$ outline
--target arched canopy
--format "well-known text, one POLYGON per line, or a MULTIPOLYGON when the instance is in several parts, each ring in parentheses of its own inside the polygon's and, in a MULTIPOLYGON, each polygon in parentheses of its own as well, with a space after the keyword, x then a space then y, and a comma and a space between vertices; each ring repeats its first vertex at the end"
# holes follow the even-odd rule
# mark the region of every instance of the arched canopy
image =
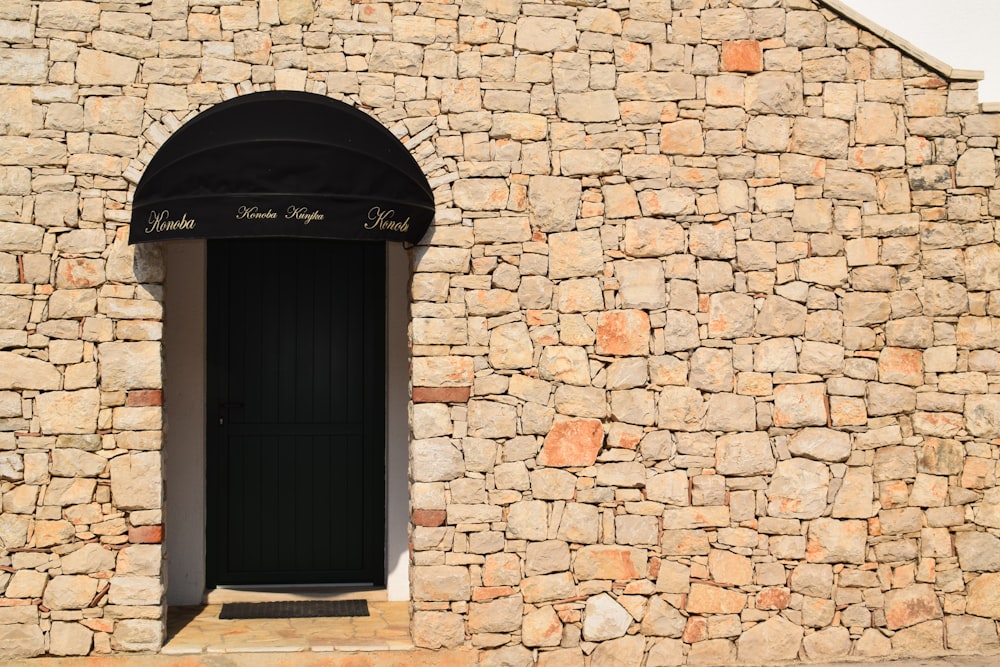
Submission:
POLYGON ((185 238, 213 238, 270 236, 419 242, 434 217, 434 195, 422 171, 408 150, 383 125, 354 107, 321 95, 290 91, 250 93, 221 103, 194 117, 167 140, 154 156, 135 190, 129 243, 185 238))

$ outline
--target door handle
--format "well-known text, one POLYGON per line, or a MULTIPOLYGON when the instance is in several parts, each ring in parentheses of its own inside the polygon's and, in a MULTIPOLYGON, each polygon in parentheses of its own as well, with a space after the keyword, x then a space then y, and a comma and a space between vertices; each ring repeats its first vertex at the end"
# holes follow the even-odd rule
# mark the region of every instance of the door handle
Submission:
POLYGON ((224 402, 219 404, 218 423, 220 426, 224 425, 225 418, 228 416, 228 411, 231 409, 242 409, 246 405, 242 402, 224 402))

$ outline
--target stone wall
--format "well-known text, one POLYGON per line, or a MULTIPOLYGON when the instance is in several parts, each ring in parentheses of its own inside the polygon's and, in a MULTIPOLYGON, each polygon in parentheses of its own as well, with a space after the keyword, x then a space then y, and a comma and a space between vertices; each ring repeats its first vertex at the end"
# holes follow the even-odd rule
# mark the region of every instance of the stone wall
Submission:
POLYGON ((411 577, 414 642, 425 647, 479 646, 485 665, 673 665, 915 654, 996 646, 1000 603, 1000 490, 995 483, 1000 433, 1000 258, 996 154, 1000 116, 980 113, 975 82, 845 19, 838 4, 804 0, 620 0, 547 4, 506 0, 376 3, 327 0, 84 1, 4 0, 0 6, 0 597, 1 657, 158 649, 163 640, 161 339, 163 264, 159 247, 126 246, 130 193, 156 148, 188 117, 224 99, 258 89, 300 89, 345 99, 374 115, 412 150, 434 187, 439 207, 433 229, 412 254, 411 577))

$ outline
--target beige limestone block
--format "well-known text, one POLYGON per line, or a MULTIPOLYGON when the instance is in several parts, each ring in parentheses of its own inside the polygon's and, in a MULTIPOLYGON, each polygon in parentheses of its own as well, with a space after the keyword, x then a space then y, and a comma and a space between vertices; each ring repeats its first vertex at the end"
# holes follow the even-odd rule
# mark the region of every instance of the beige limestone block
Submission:
POLYGON ((850 434, 843 432, 825 428, 806 428, 791 437, 788 442, 788 448, 793 455, 819 461, 838 462, 845 462, 852 452, 850 434))
POLYGON ((741 476, 751 476, 772 473, 776 464, 769 437, 766 432, 754 431, 755 432, 727 434, 719 438, 715 455, 717 472, 722 475, 741 476))
POLYGON ((41 49, 4 49, 0 54, 0 84, 10 84, 21 85, 46 83, 48 70, 48 51, 41 49))
POLYGON ((36 402, 36 412, 40 420, 42 432, 49 434, 69 433, 70 434, 93 433, 97 427, 97 419, 100 401, 99 392, 94 388, 75 391, 49 392, 38 395, 36 402))
POLYGON ((557 388, 554 397, 554 401, 557 412, 564 415, 579 417, 589 417, 602 418, 607 415, 607 402, 603 389, 594 387, 580 387, 564 385, 557 388))
POLYGON ((468 624, 470 632, 490 632, 494 633, 511 632, 520 629, 524 605, 520 594, 496 599, 488 602, 472 603, 469 608, 468 624))
POLYGON ((55 577, 49 582, 42 599, 45 606, 54 610, 83 609, 92 601, 97 590, 98 580, 82 575, 60 575, 55 577))
POLYGON ((746 607, 746 594, 732 590, 704 584, 692 583, 688 598, 686 609, 689 613, 720 614, 731 614, 738 613, 746 607))
POLYGON ((522 641, 525 646, 532 647, 546 647, 559 646, 562 638, 563 626, 558 615, 552 606, 545 606, 524 615, 521 628, 522 641))
POLYGON ((493 123, 489 133, 492 138, 509 139, 516 141, 539 141, 546 138, 548 131, 548 123, 545 117, 538 114, 510 112, 512 113, 497 113, 493 115, 493 123))
POLYGON ((577 35, 575 22, 565 19, 542 17, 521 17, 517 21, 514 43, 517 48, 532 53, 545 53, 561 51, 571 51, 576 45, 576 39, 577 35))
POLYGON ((411 622, 411 630, 414 643, 419 647, 432 649, 443 648, 453 648, 461 645, 465 639, 465 628, 464 617, 459 614, 448 612, 416 611, 411 622))
POLYGON ((830 479, 829 468, 823 463, 802 458, 793 458, 778 462, 767 491, 769 501, 768 514, 773 517, 803 519, 817 518, 822 515, 826 508, 826 502, 830 479))
POLYGON ((687 619, 676 609, 659 596, 650 597, 649 607, 642 620, 641 633, 646 636, 679 638, 683 633, 687 619))
POLYGON ((864 563, 868 530, 865 522, 850 520, 839 521, 835 519, 819 518, 809 524, 806 552, 806 560, 811 563, 864 563))
MULTIPOLYGON (((603 309, 604 305, 604 299, 599 280, 595 278, 586 278, 582 279, 562 281, 559 285, 556 303, 560 313, 575 313, 595 311, 603 309)), ((583 320, 577 321, 572 319, 567 315, 560 315, 561 341, 565 343, 580 344, 589 344, 593 342, 594 334, 583 320)))
POLYGON ((466 179, 456 182, 453 187, 453 193, 456 205, 467 210, 501 210, 506 207, 510 190, 502 179, 484 178, 478 179, 466 179))
POLYGON ((568 121, 577 122, 613 122, 620 118, 618 102, 613 91, 596 91, 577 93, 563 93, 557 96, 557 110, 560 117, 568 121))
POLYGON ((81 49, 78 55, 76 81, 83 85, 128 85, 135 82, 138 71, 139 61, 135 59, 92 49, 81 49))
POLYGON ((581 232, 566 232, 554 233, 549 236, 549 278, 554 279, 596 275, 602 271, 604 266, 603 250, 598 230, 594 229, 581 232))
POLYGON ((663 153, 697 156, 704 154, 705 148, 701 122, 691 119, 662 124, 660 135, 660 148, 663 153))
POLYGON ((163 586, 158 577, 126 576, 113 576, 110 581, 111 585, 108 598, 110 604, 129 606, 146 605, 155 605, 160 604, 163 593, 163 586))
POLYGON ((883 102, 866 102, 857 105, 857 118, 855 136, 855 141, 860 144, 885 145, 902 145, 904 141, 902 124, 897 116, 894 106, 883 102))
POLYGON ((738 659, 743 662, 750 661, 772 662, 793 660, 797 657, 801 645, 804 632, 801 626, 794 624, 780 615, 772 617, 763 623, 759 623, 741 634, 737 640, 738 659))
POLYGON ((691 214, 695 212, 696 197, 693 190, 686 188, 666 188, 645 190, 638 193, 640 208, 644 216, 657 217, 668 217, 691 214))
POLYGON ((23 357, 12 352, 0 352, 0 389, 58 389, 61 380, 58 370, 52 365, 44 361, 30 357, 23 357))
POLYGON ((111 638, 111 648, 117 651, 148 652, 154 652, 159 650, 163 643, 163 635, 164 627, 161 620, 143 619, 124 619, 117 622, 111 638))
POLYGON ((528 193, 531 228, 546 232, 573 231, 582 193, 581 183, 578 179, 548 176, 532 176, 529 181, 528 193))
POLYGON ((13 660, 38 656, 45 652, 46 643, 40 627, 37 623, 30 624, 20 623, 5 625, 0 625, 0 659, 13 660))
POLYGON ((835 199, 871 201, 877 201, 877 191, 875 178, 869 174, 828 169, 824 185, 825 196, 835 199))
POLYGON ((539 364, 539 375, 544 380, 562 382, 578 386, 590 386, 589 362, 584 348, 576 346, 554 346, 550 345, 543 348, 539 364))
POLYGON ((709 304, 709 318, 708 329, 710 337, 728 339, 749 336, 753 330, 755 310, 753 297, 745 294, 723 292, 710 295, 709 304))
POLYGON ((827 424, 828 410, 826 404, 825 386, 819 382, 795 385, 781 385, 775 388, 774 397, 774 422, 776 426, 791 428, 806 426, 823 426, 827 424))
POLYGON ((110 473, 112 497, 117 506, 122 509, 154 509, 160 507, 162 492, 162 456, 158 451, 132 452, 114 457, 110 462, 110 473))
POLYGON ((162 364, 160 343, 153 341, 146 342, 119 342, 103 343, 98 346, 100 366, 101 387, 106 390, 156 389, 162 387, 162 364))
POLYGON ((759 335, 776 336, 795 336, 804 334, 806 317, 806 308, 800 304, 780 296, 773 295, 766 298, 758 316, 754 331, 759 335))
POLYGON ((671 101, 693 99, 697 96, 694 76, 680 72, 626 72, 618 76, 618 85, 616 93, 620 100, 659 101, 671 101))
POLYGON ((915 584, 905 588, 889 590, 885 595, 885 614, 887 625, 891 630, 912 626, 928 620, 942 617, 942 609, 935 593, 934 587, 928 584, 915 584))
POLYGON ((0 164, 6 165, 29 166, 66 165, 68 160, 66 144, 49 139, 10 136, 0 137, 0 164))
POLYGON ((634 257, 660 257, 684 251, 685 244, 685 229, 672 220, 656 220, 647 218, 636 220, 628 220, 625 224, 625 252, 634 257))
POLYGON ((662 308, 667 305, 666 286, 662 263, 654 258, 645 260, 619 261, 614 263, 615 273, 619 280, 619 288, 623 307, 628 308, 655 309, 662 308))
POLYGON ((643 549, 628 547, 599 545, 583 546, 575 555, 573 570, 578 580, 606 579, 617 580, 628 580, 645 578, 647 571, 647 551, 643 549))
POLYGON ((744 77, 733 75, 710 76, 706 80, 706 88, 705 92, 706 100, 709 106, 726 107, 742 107, 745 98, 744 85, 744 77))
POLYGON ((87 131, 132 136, 138 136, 142 130, 143 110, 143 99, 135 97, 120 97, 112 98, 90 97, 85 101, 84 112, 84 127, 87 131))
POLYGON ((753 75, 747 78, 745 90, 747 110, 765 114, 788 115, 797 115, 801 113, 804 107, 802 81, 800 75, 790 72, 779 72, 769 71, 753 75))
POLYGON ((583 637, 588 641, 604 641, 624 636, 632 621, 632 617, 624 607, 605 592, 588 599, 584 610, 583 629, 583 637))
POLYGON ((94 633, 80 623, 64 622, 53 622, 50 632, 49 654, 60 656, 85 655, 90 652, 94 633))
POLYGON ((629 184, 605 185, 602 190, 605 204, 605 218, 632 218, 640 216, 640 208, 635 191, 629 184))
POLYGON ((849 125, 844 121, 833 119, 800 117, 795 119, 792 130, 789 148, 792 152, 812 156, 830 158, 846 158, 849 139, 849 125))
POLYGON ((411 570, 411 586, 415 600, 432 601, 469 600, 471 596, 469 573, 465 566, 414 566, 411 570))
POLYGON ((203 81, 222 83, 238 83, 250 79, 251 65, 247 63, 234 62, 219 58, 205 57, 202 62, 201 74, 203 81))
POLYGON ((278 12, 279 18, 282 24, 298 24, 307 25, 312 23, 315 13, 313 0, 278 0, 278 12))
POLYGON ((469 435, 476 437, 490 438, 499 437, 512 437, 516 435, 517 413, 515 406, 505 404, 494 401, 475 400, 468 403, 468 423, 469 435))
MULTIPOLYGON (((28 135, 35 127, 35 116, 32 109, 31 88, 26 86, 0 86, 0 132, 9 135, 28 135)), ((0 186, 0 194, 28 194, 28 192, 18 191, 10 192, 12 183, 6 187, 0 186)))
POLYGON ((787 150, 791 135, 791 123, 787 117, 774 115, 759 115, 752 118, 747 122, 746 137, 746 145, 748 149, 761 153, 783 152, 787 150))
POLYGON ((503 369, 526 368, 533 364, 534 350, 526 325, 521 322, 515 322, 498 327, 492 330, 490 336, 490 348, 489 357, 490 363, 494 368, 503 369))
POLYGON ((958 187, 991 186, 995 183, 997 177, 996 160, 992 149, 982 148, 970 148, 957 160, 955 180, 958 187))
POLYGON ((621 155, 621 149, 603 149, 587 150, 566 150, 561 152, 560 157, 561 161, 560 172, 566 176, 593 176, 614 174, 620 171, 621 155))
POLYGON ((971 395, 966 398, 964 413, 967 428, 972 435, 980 437, 997 437, 1000 433, 1000 397, 992 395, 971 395))
POLYGON ((946 615, 945 620, 947 643, 948 648, 953 649, 964 650, 972 646, 985 648, 994 647, 999 643, 996 626, 993 620, 964 615, 946 615))
POLYGON ((689 252, 698 257, 713 259, 731 259, 736 257, 736 247, 735 234, 732 224, 726 220, 712 224, 692 224, 689 229, 689 252))

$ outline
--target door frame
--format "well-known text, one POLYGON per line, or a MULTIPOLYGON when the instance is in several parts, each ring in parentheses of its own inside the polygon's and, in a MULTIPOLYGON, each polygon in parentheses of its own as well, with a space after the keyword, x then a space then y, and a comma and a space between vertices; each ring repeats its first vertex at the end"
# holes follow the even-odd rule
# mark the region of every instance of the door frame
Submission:
MULTIPOLYGON (((205 402, 206 240, 189 240, 162 244, 167 266, 165 290, 164 357, 164 411, 170 426, 164 433, 165 499, 164 507, 167 603, 171 605, 199 605, 206 601, 205 506, 205 402)), ((409 561, 409 426, 408 411, 410 374, 408 338, 410 270, 408 252, 401 244, 386 244, 386 435, 386 574, 385 597, 392 602, 410 600, 409 561)))
MULTIPOLYGON (((206 587, 276 585, 341 584, 381 586, 385 584, 387 555, 386 516, 386 388, 386 288, 385 245, 380 243, 283 239, 291 243, 350 247, 364 253, 368 260, 356 288, 361 291, 364 310, 362 332, 377 331, 375 336, 364 335, 362 355, 365 359, 364 377, 382 378, 373 382, 362 382, 365 412, 363 419, 365 454, 362 473, 366 486, 371 489, 361 509, 365 526, 380 527, 364 531, 364 541, 360 546, 366 555, 365 565, 357 575, 328 575, 332 581, 315 581, 309 573, 267 576, 243 575, 226 571, 225 560, 227 537, 223 513, 228 505, 228 468, 225 461, 225 433, 218 428, 216 405, 226 400, 229 376, 224 377, 219 363, 212 364, 227 350, 226 338, 219 333, 229 330, 226 309, 212 306, 229 271, 230 251, 242 239, 208 240, 207 248, 206 305, 208 313, 206 324, 206 401, 205 405, 206 481, 206 587)), ((329 284, 331 290, 344 289, 343 285, 329 284)))

